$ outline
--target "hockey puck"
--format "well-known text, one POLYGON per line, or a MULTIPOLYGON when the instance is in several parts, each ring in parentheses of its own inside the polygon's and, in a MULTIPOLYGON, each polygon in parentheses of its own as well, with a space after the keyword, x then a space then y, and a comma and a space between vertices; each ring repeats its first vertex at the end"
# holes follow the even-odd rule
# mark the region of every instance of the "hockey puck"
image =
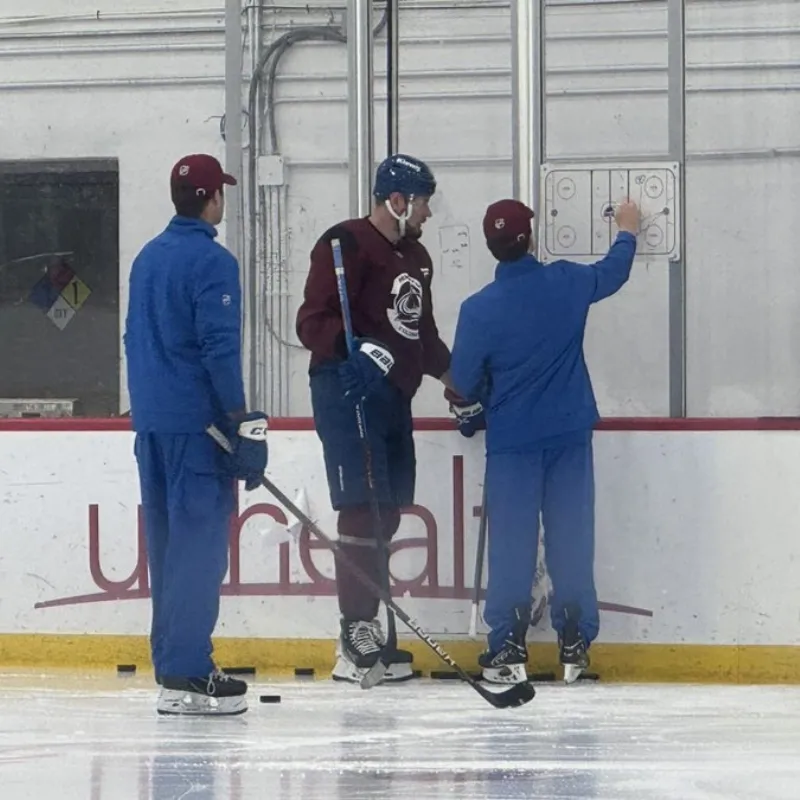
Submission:
POLYGON ((261 695, 259 699, 261 703, 281 703, 281 695, 261 695))

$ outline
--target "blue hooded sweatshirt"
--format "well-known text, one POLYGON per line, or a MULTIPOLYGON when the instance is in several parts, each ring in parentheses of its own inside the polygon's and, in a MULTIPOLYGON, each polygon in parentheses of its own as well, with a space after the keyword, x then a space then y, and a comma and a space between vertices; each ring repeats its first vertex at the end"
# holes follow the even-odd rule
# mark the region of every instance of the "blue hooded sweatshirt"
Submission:
POLYGON ((202 433, 209 424, 224 422, 226 413, 244 411, 245 403, 241 358, 241 293, 238 264, 234 256, 214 240, 218 231, 204 220, 175 216, 163 232, 144 246, 132 265, 129 282, 129 301, 124 338, 133 429, 138 432, 180 433, 202 433))
POLYGON ((636 249, 636 238, 630 233, 620 232, 606 257, 591 265, 560 261, 546 267, 529 254, 517 261, 498 263, 494 281, 462 302, 457 324, 450 368, 453 384, 462 397, 485 402, 487 453, 525 452, 542 446, 543 440, 591 429, 598 419, 597 407, 583 352, 583 340, 590 305, 616 293, 628 280, 636 249))

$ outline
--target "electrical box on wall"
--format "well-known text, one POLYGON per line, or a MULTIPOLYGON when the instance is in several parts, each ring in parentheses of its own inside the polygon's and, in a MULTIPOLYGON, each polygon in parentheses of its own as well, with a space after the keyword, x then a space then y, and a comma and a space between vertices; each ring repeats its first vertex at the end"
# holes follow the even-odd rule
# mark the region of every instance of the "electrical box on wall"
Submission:
POLYGON ((600 258, 608 251, 618 232, 614 219, 614 209, 618 203, 628 198, 637 203, 641 210, 642 220, 637 249, 637 257, 653 256, 676 261, 680 256, 681 221, 679 165, 675 162, 630 164, 578 163, 544 164, 541 169, 538 244, 540 259, 545 262, 561 259, 600 258))
POLYGON ((285 182, 284 163, 283 157, 279 155, 267 155, 263 156, 259 156, 257 160, 258 184, 262 186, 283 186, 285 182))

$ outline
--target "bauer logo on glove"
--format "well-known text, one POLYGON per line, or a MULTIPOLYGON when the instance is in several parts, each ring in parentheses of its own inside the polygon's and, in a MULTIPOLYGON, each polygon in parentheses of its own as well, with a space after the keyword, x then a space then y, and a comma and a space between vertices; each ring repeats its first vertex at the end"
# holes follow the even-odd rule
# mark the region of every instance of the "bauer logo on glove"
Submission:
POLYGON ((340 365, 339 372, 344 396, 353 399, 357 402, 366 396, 388 375, 394 364, 394 358, 388 348, 376 340, 364 338, 355 340, 353 350, 348 359, 340 365))
POLYGON ((382 370, 384 375, 388 374, 394 364, 394 359, 390 352, 382 344, 366 339, 362 340, 359 348, 360 352, 367 356, 382 370))

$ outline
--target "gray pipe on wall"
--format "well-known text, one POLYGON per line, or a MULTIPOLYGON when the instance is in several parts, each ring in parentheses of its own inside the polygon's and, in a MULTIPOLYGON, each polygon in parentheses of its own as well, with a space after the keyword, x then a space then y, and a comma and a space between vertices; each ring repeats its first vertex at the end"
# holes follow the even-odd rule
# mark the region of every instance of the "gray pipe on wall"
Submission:
POLYGON ((387 135, 386 156, 399 152, 399 43, 400 39, 399 30, 399 0, 387 0, 387 57, 386 61, 387 125, 387 135))
POLYGON ((538 190, 539 172, 545 151, 544 140, 545 131, 544 104, 545 91, 544 82, 544 0, 520 0, 512 5, 512 124, 513 196, 533 209, 538 220, 539 214, 538 190))
POLYGON ((349 162, 350 172, 350 212, 352 217, 367 216, 371 207, 371 195, 374 145, 373 86, 374 77, 372 4, 371 0, 349 0, 347 7, 347 33, 348 71, 347 82, 349 162))

